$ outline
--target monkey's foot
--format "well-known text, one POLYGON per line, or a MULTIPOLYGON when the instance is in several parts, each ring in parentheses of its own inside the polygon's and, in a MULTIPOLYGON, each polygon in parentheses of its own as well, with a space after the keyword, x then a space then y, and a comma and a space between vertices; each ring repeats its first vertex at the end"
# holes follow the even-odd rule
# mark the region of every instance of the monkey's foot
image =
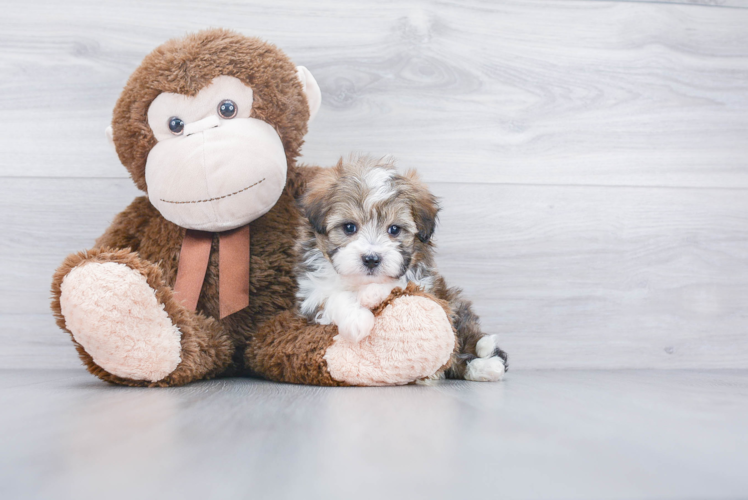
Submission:
POLYGON ((376 318, 371 334, 357 343, 337 341, 330 345, 324 356, 329 372, 333 379, 352 385, 401 385, 431 376, 446 367, 455 348, 455 335, 444 308, 425 294, 410 295, 413 291, 404 292, 400 290, 397 294, 393 293, 375 312, 376 318))
POLYGON ((143 275, 125 264, 114 262, 85 262, 70 271, 61 283, 60 308, 66 325, 77 343, 81 345, 97 365, 112 374, 128 379, 155 382, 161 380, 175 370, 181 361, 181 332, 174 324, 143 275))

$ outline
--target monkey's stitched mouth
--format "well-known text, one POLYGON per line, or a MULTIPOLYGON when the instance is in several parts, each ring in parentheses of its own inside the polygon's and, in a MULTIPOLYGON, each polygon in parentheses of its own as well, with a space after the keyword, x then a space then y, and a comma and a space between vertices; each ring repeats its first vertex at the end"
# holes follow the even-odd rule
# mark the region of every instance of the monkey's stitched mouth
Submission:
POLYGON ((243 192, 251 188, 256 186, 265 181, 265 177, 253 184, 242 189, 226 195, 221 196, 203 200, 189 201, 172 201, 161 199, 159 200, 166 203, 177 204, 183 204, 200 203, 209 202, 229 197, 243 192))

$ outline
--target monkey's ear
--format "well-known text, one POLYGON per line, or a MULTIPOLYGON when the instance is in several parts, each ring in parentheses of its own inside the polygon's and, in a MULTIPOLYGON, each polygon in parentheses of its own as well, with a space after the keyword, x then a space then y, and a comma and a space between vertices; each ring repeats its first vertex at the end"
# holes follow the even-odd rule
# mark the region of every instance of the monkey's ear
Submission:
POLYGON ((309 121, 311 122, 320 108, 321 102, 321 91, 316 81, 309 70, 303 66, 297 66, 297 74, 300 81, 309 106, 310 116, 309 121))
POLYGON ((108 142, 113 148, 115 147, 113 139, 113 129, 111 125, 110 124, 107 128, 106 126, 105 132, 108 142))

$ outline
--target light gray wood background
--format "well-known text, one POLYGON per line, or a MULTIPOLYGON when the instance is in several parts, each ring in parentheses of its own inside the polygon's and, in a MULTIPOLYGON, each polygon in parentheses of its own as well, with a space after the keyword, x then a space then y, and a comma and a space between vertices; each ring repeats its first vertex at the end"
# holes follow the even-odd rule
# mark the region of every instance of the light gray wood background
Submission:
POLYGON ((48 309, 50 275, 68 253, 90 247, 114 216, 138 194, 104 137, 111 110, 126 80, 145 54, 168 38, 207 27, 223 26, 273 41, 316 76, 323 93, 323 106, 307 137, 303 161, 327 166, 351 151, 396 155, 402 168, 418 168, 442 200, 439 267, 452 283, 462 286, 475 303, 487 331, 499 334, 515 368, 748 368, 748 1, 652 2, 547 0, 431 2, 414 0, 350 2, 284 0, 271 2, 191 1, 110 2, 27 0, 0 4, 0 314, 0 367, 75 367, 79 364, 68 338, 55 327, 48 309))

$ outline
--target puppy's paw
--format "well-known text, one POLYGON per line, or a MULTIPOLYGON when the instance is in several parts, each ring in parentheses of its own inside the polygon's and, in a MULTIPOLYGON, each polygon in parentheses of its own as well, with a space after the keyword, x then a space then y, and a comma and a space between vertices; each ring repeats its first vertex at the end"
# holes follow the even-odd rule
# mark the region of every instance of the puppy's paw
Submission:
POLYGON ((390 294, 396 285, 374 283, 364 286, 358 293, 357 299, 363 308, 373 309, 386 299, 390 294))
POLYGON ((483 358, 488 358, 494 355, 494 351, 498 348, 498 335, 486 335, 479 340, 476 345, 476 353, 478 357, 483 358))
POLYGON ((509 366, 508 361, 508 356, 505 351, 499 348, 498 343, 498 335, 486 335, 479 340, 476 345, 476 355, 480 358, 486 358, 497 357, 501 359, 504 365, 506 372, 509 366))
POLYGON ((350 313, 337 325, 340 336, 347 341, 354 343, 358 343, 370 334, 374 325, 374 315, 370 310, 362 308, 357 308, 350 311, 350 313))
POLYGON ((495 356, 487 358, 477 358, 469 362, 466 369, 465 376, 466 380, 474 381, 489 382, 498 381, 502 379, 505 373, 505 365, 501 358, 495 356))

